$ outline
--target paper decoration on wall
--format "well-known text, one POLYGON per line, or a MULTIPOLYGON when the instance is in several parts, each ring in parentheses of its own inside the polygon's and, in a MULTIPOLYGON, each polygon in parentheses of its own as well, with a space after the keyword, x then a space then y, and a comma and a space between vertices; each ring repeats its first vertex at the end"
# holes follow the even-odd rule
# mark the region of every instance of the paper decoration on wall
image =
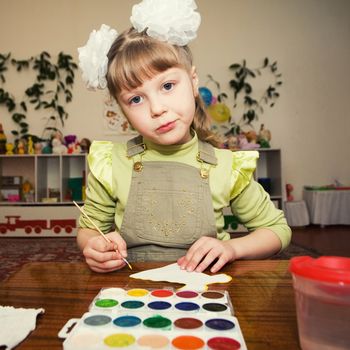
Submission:
POLYGON ((104 103, 104 109, 103 116, 105 124, 105 135, 124 135, 135 134, 136 132, 129 123, 126 119, 121 109, 115 100, 115 99, 108 97, 104 103))
POLYGON ((189 290, 202 291, 207 290, 209 284, 220 283, 226 283, 232 280, 232 277, 226 274, 219 274, 209 275, 204 273, 194 272, 190 272, 181 269, 177 262, 160 268, 153 269, 147 270, 130 275, 131 278, 146 280, 157 281, 161 281, 177 283, 183 284, 185 285, 179 289, 185 290, 189 290))

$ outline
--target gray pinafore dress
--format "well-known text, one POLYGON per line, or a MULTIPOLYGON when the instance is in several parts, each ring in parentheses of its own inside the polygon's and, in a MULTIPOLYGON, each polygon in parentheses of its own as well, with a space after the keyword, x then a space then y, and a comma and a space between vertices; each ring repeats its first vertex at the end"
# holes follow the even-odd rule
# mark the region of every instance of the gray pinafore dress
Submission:
POLYGON ((209 236, 216 237, 217 232, 211 194, 208 180, 210 168, 217 163, 213 147, 209 144, 198 140, 198 168, 177 162, 163 161, 148 161, 142 162, 142 156, 147 150, 141 135, 128 141, 127 146, 127 156, 133 159, 134 163, 131 183, 128 200, 126 206, 120 231, 128 246, 128 261, 174 261, 185 254, 189 247, 202 236, 209 236))

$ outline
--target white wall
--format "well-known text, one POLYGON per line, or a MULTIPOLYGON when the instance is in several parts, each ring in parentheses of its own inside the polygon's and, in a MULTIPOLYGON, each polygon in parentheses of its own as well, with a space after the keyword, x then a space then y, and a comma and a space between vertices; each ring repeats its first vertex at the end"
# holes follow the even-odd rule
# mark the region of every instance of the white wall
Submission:
MULTIPOLYGON (((320 185, 331 183, 335 179, 350 186, 350 118, 348 108, 350 96, 350 0, 196 0, 203 19, 197 40, 191 44, 202 85, 207 82, 206 74, 211 74, 221 83, 222 87, 232 98, 233 94, 227 85, 232 76, 228 68, 231 63, 246 59, 251 66, 258 66, 266 56, 276 60, 283 75, 284 84, 281 89, 281 96, 274 109, 267 109, 260 119, 271 130, 273 137, 272 146, 283 150, 283 166, 284 182, 292 183, 295 188, 294 194, 297 199, 301 197, 302 186, 307 184, 320 185)), ((131 6, 139 0, 0 0, 0 53, 12 52, 13 57, 26 59, 45 50, 56 56, 60 50, 71 54, 77 59, 76 48, 85 44, 91 30, 99 27, 101 23, 106 23, 121 31, 128 28, 131 6)), ((85 89, 78 74, 74 90, 74 101, 66 107, 70 115, 63 132, 77 134, 79 138, 86 137, 93 139, 112 139, 105 135, 102 119, 104 93, 91 93, 85 89)), ((8 76, 7 88, 20 98, 24 87, 29 86, 29 79, 12 72, 8 76)), ((42 115, 34 113, 28 116, 32 134, 41 134, 44 126, 42 115)), ((8 135, 13 126, 5 108, 0 107, 0 119, 8 135)))

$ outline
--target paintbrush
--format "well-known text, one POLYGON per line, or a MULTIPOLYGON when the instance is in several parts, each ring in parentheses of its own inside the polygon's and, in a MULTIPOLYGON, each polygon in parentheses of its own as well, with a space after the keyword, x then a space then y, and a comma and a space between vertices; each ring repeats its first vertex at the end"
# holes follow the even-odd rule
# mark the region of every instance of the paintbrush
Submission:
MULTIPOLYGON (((74 201, 73 202, 79 210, 94 227, 102 236, 107 242, 112 242, 99 228, 81 207, 74 201)), ((128 261, 123 257, 120 258, 128 265, 128 266, 132 271, 132 267, 128 261)))

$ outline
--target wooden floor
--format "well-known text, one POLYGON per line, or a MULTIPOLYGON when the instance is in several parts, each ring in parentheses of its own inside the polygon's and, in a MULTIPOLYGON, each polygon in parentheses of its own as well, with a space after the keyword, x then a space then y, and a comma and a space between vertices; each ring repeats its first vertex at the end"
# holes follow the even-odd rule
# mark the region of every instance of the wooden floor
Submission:
POLYGON ((328 226, 322 228, 318 225, 311 225, 304 228, 293 228, 292 242, 293 242, 304 247, 311 248, 317 251, 322 255, 330 255, 350 257, 350 225, 328 226))

